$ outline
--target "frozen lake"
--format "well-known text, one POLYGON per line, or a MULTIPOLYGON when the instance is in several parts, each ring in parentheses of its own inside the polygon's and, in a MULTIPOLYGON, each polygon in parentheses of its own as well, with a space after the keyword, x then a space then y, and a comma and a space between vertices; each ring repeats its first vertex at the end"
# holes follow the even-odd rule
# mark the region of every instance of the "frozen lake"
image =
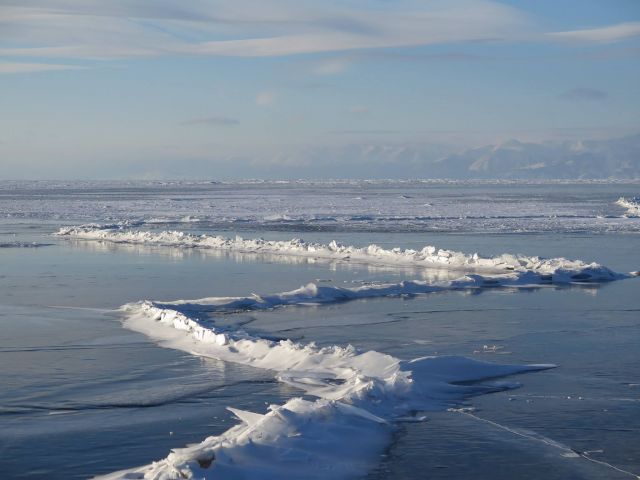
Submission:
MULTIPOLYGON (((169 451, 220 434, 239 422, 226 406, 262 413, 299 395, 313 401, 309 393, 275 379, 273 371, 160 346, 158 340, 122 327, 121 305, 146 299, 165 301, 287 292, 309 283, 347 289, 407 281, 444 282, 460 277, 459 271, 327 259, 83 240, 50 235, 63 226, 91 222, 106 224, 126 222, 125 229, 155 232, 166 230, 284 240, 302 237, 308 242, 420 249, 426 245, 488 256, 512 253, 593 261, 622 273, 640 269, 640 221, 614 202, 620 197, 637 197, 640 186, 632 184, 453 184, 409 182, 187 184, 4 183, 0 183, 0 320, 4 332, 0 339, 0 465, 7 478, 83 478, 147 464, 166 457, 169 451)), ((401 359, 451 354, 501 364, 555 364, 559 368, 498 379, 522 387, 456 401, 451 409, 427 408, 425 421, 391 422, 388 440, 376 460, 365 464, 359 478, 513 478, 516 471, 518 478, 631 478, 640 473, 640 385, 637 347, 640 337, 638 278, 601 284, 540 285, 530 288, 479 288, 365 299, 311 306, 302 304, 219 315, 218 324, 242 327, 252 335, 329 347, 352 345, 360 351, 374 350, 401 359)))

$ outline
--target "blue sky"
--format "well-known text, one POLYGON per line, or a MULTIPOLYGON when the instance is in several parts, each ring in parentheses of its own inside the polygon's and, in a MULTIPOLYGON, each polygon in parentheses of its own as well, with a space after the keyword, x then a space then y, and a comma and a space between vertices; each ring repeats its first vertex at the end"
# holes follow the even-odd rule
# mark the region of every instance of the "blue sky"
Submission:
POLYGON ((259 177, 272 168, 304 177, 307 164, 355 147, 359 149, 410 146, 434 155, 515 138, 526 141, 569 140, 615 137, 640 132, 640 4, 637 0, 439 1, 277 1, 3 0, 0 6, 0 178, 72 178, 259 177))

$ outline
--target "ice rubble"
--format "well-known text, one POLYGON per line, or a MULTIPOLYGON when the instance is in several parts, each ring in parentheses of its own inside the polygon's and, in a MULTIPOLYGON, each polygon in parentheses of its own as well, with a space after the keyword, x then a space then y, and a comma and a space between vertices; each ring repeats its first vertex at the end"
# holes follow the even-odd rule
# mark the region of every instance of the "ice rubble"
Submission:
POLYGON ((640 198, 638 197, 624 198, 626 197, 620 197, 615 203, 618 205, 627 209, 626 215, 624 216, 640 217, 640 198))
POLYGON ((129 229, 125 226, 109 225, 105 227, 93 224, 60 228, 56 235, 81 239, 121 243, 178 247, 301 257, 388 266, 404 266, 480 272, 481 273, 509 273, 537 275, 540 281, 549 281, 555 283, 566 283, 574 281, 606 281, 618 279, 622 276, 596 263, 586 263, 579 260, 570 260, 563 258, 546 259, 535 256, 504 254, 494 257, 482 257, 476 253, 469 254, 427 246, 419 250, 397 248, 385 249, 374 244, 365 247, 347 246, 333 241, 327 245, 295 239, 284 241, 257 239, 231 238, 209 235, 197 235, 176 231, 153 232, 129 229))

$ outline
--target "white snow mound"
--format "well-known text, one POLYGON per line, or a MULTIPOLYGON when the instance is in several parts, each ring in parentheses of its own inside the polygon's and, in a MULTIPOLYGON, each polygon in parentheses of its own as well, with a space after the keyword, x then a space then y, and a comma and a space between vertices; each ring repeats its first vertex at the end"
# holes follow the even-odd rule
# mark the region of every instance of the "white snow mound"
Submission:
POLYGON ((626 197, 620 197, 615 203, 618 205, 627 209, 625 216, 630 217, 640 217, 640 198, 638 197, 624 198, 626 197))

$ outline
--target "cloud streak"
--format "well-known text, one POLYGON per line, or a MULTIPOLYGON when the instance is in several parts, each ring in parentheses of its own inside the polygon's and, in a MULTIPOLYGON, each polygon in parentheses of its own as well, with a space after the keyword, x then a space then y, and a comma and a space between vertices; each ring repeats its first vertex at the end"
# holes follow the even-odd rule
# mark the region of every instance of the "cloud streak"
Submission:
MULTIPOLYGON (((531 18, 517 9, 492 0, 451 0, 447 2, 416 2, 409 0, 394 1, 393 8, 384 3, 374 2, 364 4, 283 0, 249 0, 240 2, 229 0, 204 0, 189 3, 172 0, 142 3, 134 0, 103 2, 96 0, 5 0, 0 7, 0 55, 10 57, 104 60, 168 56, 207 56, 264 57, 372 50, 467 42, 502 41, 558 41, 581 44, 612 43, 640 36, 640 22, 628 22, 596 28, 537 34, 531 18)), ((310 68, 312 74, 333 75, 343 72, 348 66, 348 58, 322 60, 310 68)))
MULTIPOLYGON (((445 3, 417 3, 406 0, 398 0, 392 9, 377 3, 355 7, 329 1, 321 3, 265 0, 261 1, 233 2, 229 0, 207 0, 192 4, 170 0, 145 5, 129 0, 106 2, 70 0, 29 0, 14 2, 8 0, 0 8, 0 55, 11 56, 99 59, 132 58, 143 56, 194 55, 261 57, 344 51, 511 38, 527 25, 524 17, 518 10, 490 0, 455 0, 445 3)), ((317 70, 321 74, 335 74, 345 66, 330 62, 317 70)))
POLYGON ((276 103, 276 96, 274 92, 269 91, 265 91, 259 93, 256 97, 256 104, 260 106, 270 106, 276 103))
POLYGON ((583 43, 611 43, 620 41, 635 37, 640 36, 640 22, 627 22, 603 27, 587 29, 549 33, 548 35, 553 38, 567 41, 583 43))
POLYGON ((593 101, 602 100, 607 97, 607 93, 601 90, 589 88, 579 87, 564 92, 559 96, 566 100, 574 100, 581 101, 579 100, 593 101))
POLYGON ((349 113, 356 115, 366 115, 370 113, 370 109, 366 106, 362 105, 357 105, 350 107, 348 110, 349 113))
POLYGON ((24 63, 0 62, 0 74, 21 74, 42 72, 46 72, 68 70, 76 70, 85 69, 85 67, 74 65, 39 63, 24 63))
POLYGON ((210 117, 198 118, 189 120, 182 122, 182 125, 189 126, 196 126, 200 125, 209 126, 232 126, 237 125, 240 123, 238 119, 227 117, 219 116, 210 117))
POLYGON ((349 59, 342 57, 324 60, 317 62, 312 66, 310 70, 312 74, 323 76, 329 76, 339 74, 345 71, 349 67, 350 61, 349 59))

